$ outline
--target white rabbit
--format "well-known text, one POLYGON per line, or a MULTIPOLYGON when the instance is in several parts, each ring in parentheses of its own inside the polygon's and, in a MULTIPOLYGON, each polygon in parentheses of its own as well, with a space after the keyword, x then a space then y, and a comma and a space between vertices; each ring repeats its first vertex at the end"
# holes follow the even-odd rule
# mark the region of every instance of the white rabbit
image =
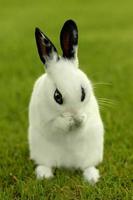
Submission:
POLYGON ((49 39, 36 27, 35 34, 38 51, 40 57, 42 61, 46 66, 46 73, 39 77, 35 84, 31 98, 29 109, 29 137, 30 157, 34 160, 37 165, 36 172, 37 178, 41 179, 44 178, 49 178, 53 176, 52 167, 61 167, 82 169, 84 178, 91 183, 97 182, 99 177, 99 171, 95 167, 103 160, 103 142, 104 130, 102 121, 100 116, 98 104, 94 94, 91 82, 83 72, 78 67, 77 49, 78 43, 78 30, 74 21, 68 19, 65 23, 61 31, 60 38, 61 46, 63 53, 62 57, 58 56, 57 50, 49 39))

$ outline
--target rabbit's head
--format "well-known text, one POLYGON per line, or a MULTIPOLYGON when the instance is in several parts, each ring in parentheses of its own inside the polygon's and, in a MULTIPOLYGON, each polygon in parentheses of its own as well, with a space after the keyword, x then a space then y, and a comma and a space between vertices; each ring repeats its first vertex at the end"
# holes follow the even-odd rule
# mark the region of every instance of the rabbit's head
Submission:
POLYGON ((84 120, 86 115, 86 106, 88 106, 91 96, 93 92, 90 80, 87 77, 78 67, 78 59, 77 55, 78 45, 78 30, 76 25, 74 21, 68 20, 64 24, 60 34, 60 41, 63 54, 62 56, 59 56, 55 47, 53 44, 43 32, 36 28, 35 34, 38 51, 41 61, 45 64, 46 68, 46 76, 44 86, 44 92, 46 97, 45 100, 47 103, 47 109, 52 113, 57 113, 63 116, 69 115, 73 117, 78 124, 84 120))

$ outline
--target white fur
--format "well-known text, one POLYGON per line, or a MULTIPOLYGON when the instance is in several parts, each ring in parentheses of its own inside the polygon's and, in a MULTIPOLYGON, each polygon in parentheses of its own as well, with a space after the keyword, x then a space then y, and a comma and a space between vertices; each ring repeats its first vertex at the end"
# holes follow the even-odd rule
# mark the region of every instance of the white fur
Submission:
POLYGON ((53 174, 51 168, 47 168, 49 167, 39 165, 38 167, 37 165, 36 172, 37 178, 41 180, 41 179, 46 178, 52 178, 53 176, 53 174))
POLYGON ((93 185, 94 184, 97 182, 100 176, 99 174, 99 170, 94 167, 90 167, 86 169, 85 169, 83 174, 85 179, 86 180, 91 184, 93 185))
POLYGON ((41 76, 36 82, 33 91, 29 108, 29 139, 30 155, 37 165, 45 166, 37 169, 37 178, 44 177, 46 178, 52 176, 51 169, 54 167, 78 168, 84 171, 85 178, 90 182, 96 182, 99 176, 94 167, 98 165, 103 160, 103 124, 100 116, 99 109, 90 80, 87 77, 76 65, 77 62, 70 61, 66 59, 62 58, 58 61, 50 61, 47 65, 46 73, 41 76), (53 98, 55 89, 58 88, 64 98, 64 104, 62 105, 57 104, 53 98), (81 86, 85 88, 86 96, 84 102, 80 102, 81 94, 81 86), (93 167, 91 171, 86 170, 86 168, 93 167), (44 169, 48 168, 48 173, 44 169), (74 125, 79 123, 79 126, 74 125))

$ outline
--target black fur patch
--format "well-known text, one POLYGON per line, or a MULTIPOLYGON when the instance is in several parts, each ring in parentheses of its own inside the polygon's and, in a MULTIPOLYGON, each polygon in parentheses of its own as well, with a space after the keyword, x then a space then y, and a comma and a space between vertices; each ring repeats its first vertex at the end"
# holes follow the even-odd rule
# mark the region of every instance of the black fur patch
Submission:
POLYGON ((35 35, 37 46, 38 52, 41 60, 44 64, 46 63, 46 59, 48 59, 49 58, 50 60, 50 54, 51 56, 52 52, 56 52, 57 54, 57 51, 55 47, 51 41, 50 41, 46 35, 44 35, 44 33, 38 28, 36 28, 35 31, 35 35))
POLYGON ((70 59, 75 57, 75 49, 74 47, 78 45, 78 29, 76 24, 73 20, 69 20, 65 22, 61 31, 60 35, 60 39, 61 47, 63 51, 63 57, 68 58, 70 59))

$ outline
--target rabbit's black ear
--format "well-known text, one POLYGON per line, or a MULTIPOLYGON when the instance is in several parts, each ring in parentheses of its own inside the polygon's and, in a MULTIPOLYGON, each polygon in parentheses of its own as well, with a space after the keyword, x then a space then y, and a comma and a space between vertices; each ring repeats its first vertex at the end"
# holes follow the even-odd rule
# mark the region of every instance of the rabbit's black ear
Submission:
POLYGON ((35 35, 38 52, 41 60, 44 64, 46 63, 47 65, 47 61, 55 59, 57 60, 58 59, 58 55, 57 51, 55 47, 52 43, 44 34, 39 28, 36 28, 35 31, 35 35))
POLYGON ((78 29, 76 24, 73 20, 69 20, 65 22, 61 31, 60 36, 60 40, 61 46, 63 53, 63 57, 67 58, 69 59, 74 58, 76 57, 78 42, 78 29))

